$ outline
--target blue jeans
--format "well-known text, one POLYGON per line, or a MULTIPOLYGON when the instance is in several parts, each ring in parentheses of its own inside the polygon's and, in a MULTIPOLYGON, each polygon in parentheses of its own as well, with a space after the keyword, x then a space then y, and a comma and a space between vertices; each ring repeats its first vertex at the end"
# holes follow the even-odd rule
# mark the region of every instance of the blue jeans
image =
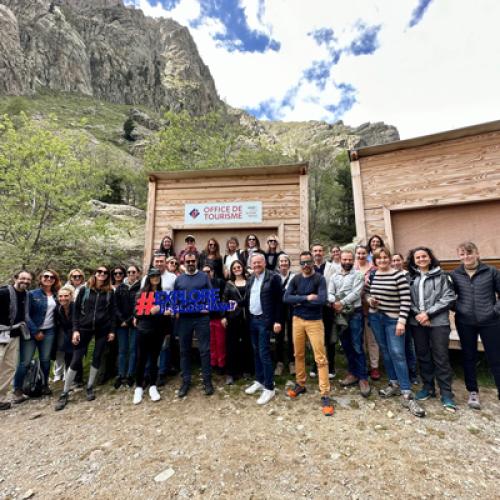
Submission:
POLYGON ((183 382, 191 384, 191 354, 193 335, 194 330, 197 336, 200 356, 203 381, 206 384, 211 382, 210 349, 210 327, 208 314, 196 316, 181 316, 177 321, 177 333, 179 337, 180 346, 181 368, 183 382))
POLYGON ((274 371, 271 353, 271 331, 267 328, 264 320, 259 318, 250 317, 249 327, 254 354, 255 372, 255 377, 257 381, 264 385, 266 389, 273 390, 274 388, 274 371))
POLYGON ((118 327, 116 330, 118 341, 119 354, 118 355, 118 369, 119 376, 123 378, 128 377, 132 377, 135 375, 136 355, 137 351, 136 342, 136 336, 137 332, 134 327, 118 327))
POLYGON ((350 319, 348 328, 343 331, 340 336, 341 343, 348 362, 349 372, 361 380, 367 380, 368 376, 366 365, 366 358, 364 350, 364 317, 362 311, 353 313, 350 319))
POLYGON ((52 328, 41 331, 44 333, 44 338, 40 341, 34 339, 26 340, 21 339, 20 344, 20 351, 19 364, 16 371, 14 379, 14 390, 22 390, 23 383, 30 361, 32 360, 36 350, 38 350, 38 356, 40 361, 40 365, 45 378, 45 384, 48 385, 52 347, 55 340, 55 330, 52 328))
POLYGON ((383 356, 385 367, 390 381, 394 382, 398 382, 402 391, 410 391, 411 387, 405 351, 405 335, 400 336, 396 336, 396 328, 397 320, 379 312, 375 313, 369 313, 369 322, 383 356))

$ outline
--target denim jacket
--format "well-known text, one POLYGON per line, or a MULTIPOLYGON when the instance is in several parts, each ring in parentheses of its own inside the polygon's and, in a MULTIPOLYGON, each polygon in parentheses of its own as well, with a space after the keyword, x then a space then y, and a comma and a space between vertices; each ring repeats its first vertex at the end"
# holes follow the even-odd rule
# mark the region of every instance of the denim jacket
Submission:
POLYGON ((29 291, 29 316, 27 323, 32 337, 40 331, 40 326, 43 324, 47 310, 48 299, 44 291, 40 288, 29 291))

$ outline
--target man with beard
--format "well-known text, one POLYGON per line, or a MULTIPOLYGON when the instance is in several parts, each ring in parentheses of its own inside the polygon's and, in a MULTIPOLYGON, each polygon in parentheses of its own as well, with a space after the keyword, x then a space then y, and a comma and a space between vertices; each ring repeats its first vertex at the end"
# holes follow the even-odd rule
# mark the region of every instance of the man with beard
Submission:
MULTIPOLYGON (((19 339, 21 335, 21 329, 26 328, 26 320, 28 316, 29 307, 27 290, 31 283, 32 279, 32 274, 26 271, 21 271, 14 276, 14 284, 0 288, 0 410, 7 410, 11 408, 11 403, 5 400, 14 376, 18 360, 19 352, 19 339)), ((27 398, 21 393, 18 398, 13 400, 15 404, 23 401, 27 398)))
POLYGON ((293 338, 296 374, 296 383, 294 388, 287 391, 288 396, 293 399, 306 392, 305 350, 306 338, 308 338, 312 348, 317 368, 322 407, 322 413, 326 416, 333 416, 334 410, 329 397, 330 385, 328 374, 328 359, 326 353, 324 337, 325 335, 322 317, 322 310, 327 298, 327 290, 325 278, 315 271, 313 257, 310 251, 303 251, 300 256, 300 265, 302 272, 294 276, 285 292, 284 301, 293 307, 293 338))
POLYGON ((363 347, 363 332, 364 322, 362 309, 361 296, 364 284, 364 277, 362 273, 353 269, 354 261, 354 253, 346 250, 341 252, 341 271, 330 278, 328 289, 328 300, 336 313, 335 321, 340 332, 340 339, 348 362, 349 372, 345 378, 339 382, 343 386, 359 384, 361 395, 367 398, 371 391, 368 381, 365 353, 363 347))
MULTIPOLYGON (((191 353, 193 334, 195 330, 198 341, 204 388, 204 392, 208 396, 214 393, 211 377, 210 354, 210 322, 208 309, 203 311, 183 312, 178 313, 177 328, 180 345, 181 369, 183 382, 178 392, 178 397, 186 397, 191 385, 191 353)), ((186 272, 177 277, 174 284, 174 293, 183 292, 188 298, 194 290, 204 290, 212 288, 209 276, 197 269, 197 255, 192 252, 187 252, 184 257, 186 272)))

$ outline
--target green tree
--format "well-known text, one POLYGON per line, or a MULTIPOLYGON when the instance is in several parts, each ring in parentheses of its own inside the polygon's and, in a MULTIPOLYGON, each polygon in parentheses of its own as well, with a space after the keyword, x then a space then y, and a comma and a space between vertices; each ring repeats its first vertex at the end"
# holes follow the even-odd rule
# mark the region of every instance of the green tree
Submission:
POLYGON ((200 116, 192 116, 185 111, 178 113, 169 112, 165 115, 168 125, 155 135, 146 149, 145 156, 145 165, 147 170, 175 170, 236 167, 240 166, 271 165, 290 163, 293 159, 285 155, 280 147, 274 144, 268 144, 258 135, 241 125, 238 117, 223 110, 219 110, 200 116))
POLYGON ((53 117, 47 122, 34 121, 22 112, 15 126, 6 114, 0 121, 0 250, 2 254, 0 273, 2 278, 21 266, 34 270, 51 265, 56 266, 82 258, 80 250, 97 232, 104 234, 106 225, 96 219, 92 221, 86 218, 87 201, 104 190, 103 176, 90 164, 87 145, 82 136, 66 131, 57 130, 57 120, 53 117))

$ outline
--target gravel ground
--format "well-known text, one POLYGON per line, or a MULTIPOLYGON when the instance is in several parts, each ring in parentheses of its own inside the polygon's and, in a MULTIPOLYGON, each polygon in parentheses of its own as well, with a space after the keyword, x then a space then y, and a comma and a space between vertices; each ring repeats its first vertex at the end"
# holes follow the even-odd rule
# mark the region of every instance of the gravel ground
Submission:
POLYGON ((174 394, 180 380, 175 379, 161 390, 162 400, 155 404, 147 398, 138 406, 132 405, 132 389, 121 388, 118 392, 108 385, 98 388, 95 402, 87 402, 82 391, 76 392, 64 411, 53 412, 55 397, 29 401, 2 414, 0 477, 0 498, 160 498, 183 497, 228 498, 338 497, 354 499, 375 498, 500 498, 500 404, 493 389, 482 390, 483 411, 472 411, 465 406, 466 395, 459 380, 456 385, 459 411, 451 415, 435 400, 424 402, 428 417, 421 419, 412 416, 400 406, 398 399, 382 400, 374 395, 364 400, 355 388, 343 389, 335 383, 332 392, 335 402, 335 415, 331 418, 322 416, 319 406, 319 395, 313 381, 308 384, 309 392, 297 401, 288 400, 281 385, 277 398, 263 408, 255 404, 256 397, 244 395, 242 386, 223 387, 221 378, 216 378, 217 392, 212 398, 204 396, 199 385, 193 388, 186 399, 180 401, 174 394))

